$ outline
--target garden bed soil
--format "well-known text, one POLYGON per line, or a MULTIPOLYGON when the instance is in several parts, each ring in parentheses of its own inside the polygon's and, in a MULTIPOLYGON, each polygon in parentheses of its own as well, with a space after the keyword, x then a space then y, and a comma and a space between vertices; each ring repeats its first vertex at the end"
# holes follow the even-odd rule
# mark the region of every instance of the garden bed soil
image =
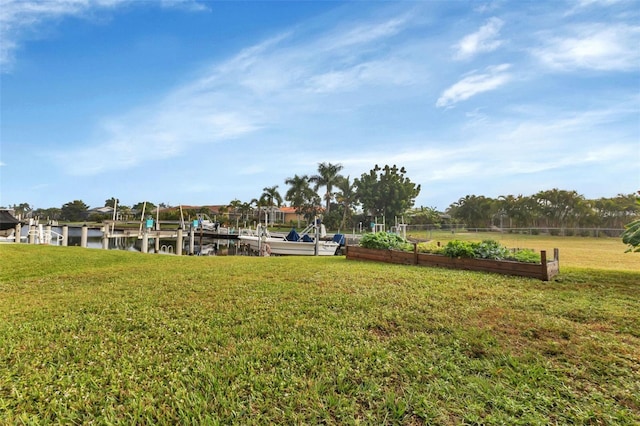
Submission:
POLYGON ((393 250, 369 249, 357 246, 346 246, 346 258, 350 260, 365 260, 389 263, 425 266, 432 266, 466 270, 490 272, 508 275, 512 275, 536 278, 547 282, 559 273, 559 250, 554 248, 554 256, 553 260, 547 260, 546 251, 541 251, 541 263, 529 263, 505 260, 500 260, 465 258, 454 258, 436 254, 418 253, 414 245, 414 252, 408 252, 393 250))

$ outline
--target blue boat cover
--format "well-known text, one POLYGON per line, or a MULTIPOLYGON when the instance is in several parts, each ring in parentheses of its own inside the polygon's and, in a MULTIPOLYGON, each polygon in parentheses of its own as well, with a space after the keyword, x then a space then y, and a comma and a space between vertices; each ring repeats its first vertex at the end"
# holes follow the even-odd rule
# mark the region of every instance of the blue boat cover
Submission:
POLYGON ((312 242, 314 241, 313 238, 312 238, 307 234, 306 234, 302 237, 302 241, 305 242, 312 242))
POLYGON ((345 238, 343 234, 334 234, 332 241, 337 243, 342 246, 345 245, 345 238))
POLYGON ((286 240, 289 241, 298 241, 300 240, 300 236, 299 235, 295 230, 296 229, 291 229, 291 230, 287 236, 286 235, 286 240))

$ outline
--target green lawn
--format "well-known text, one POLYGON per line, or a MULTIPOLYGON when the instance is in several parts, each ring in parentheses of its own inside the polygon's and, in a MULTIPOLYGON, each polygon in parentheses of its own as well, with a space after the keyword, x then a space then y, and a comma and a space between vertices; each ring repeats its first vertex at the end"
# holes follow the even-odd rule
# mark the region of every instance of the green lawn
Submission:
POLYGON ((587 424, 634 425, 640 423, 640 268, 608 268, 562 265, 560 278, 550 282, 465 271, 348 261, 341 257, 296 258, 286 257, 180 257, 85 249, 2 244, 0 254, 0 424, 320 424, 587 424))

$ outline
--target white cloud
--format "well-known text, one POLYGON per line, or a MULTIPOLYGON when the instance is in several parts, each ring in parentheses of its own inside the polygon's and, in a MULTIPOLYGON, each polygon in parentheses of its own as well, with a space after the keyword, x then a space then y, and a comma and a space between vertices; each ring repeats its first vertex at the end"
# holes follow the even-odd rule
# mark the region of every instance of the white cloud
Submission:
POLYGON ((457 51, 455 55, 455 59, 468 59, 480 53, 490 52, 502 45, 503 41, 497 38, 504 23, 502 20, 496 17, 492 17, 476 32, 468 35, 458 42, 455 47, 457 51))
POLYGON ((640 66, 640 26, 618 25, 606 26, 598 24, 596 25, 580 26, 570 29, 569 35, 549 37, 542 48, 532 50, 533 55, 537 57, 543 64, 553 69, 565 71, 579 69, 589 69, 603 71, 630 71, 637 70, 640 66))
POLYGON ((474 73, 467 76, 444 91, 435 104, 438 107, 449 107, 457 103, 468 99, 478 94, 496 89, 505 84, 511 79, 511 75, 506 71, 510 68, 510 64, 503 64, 493 67, 488 67, 485 73, 480 74, 474 73))

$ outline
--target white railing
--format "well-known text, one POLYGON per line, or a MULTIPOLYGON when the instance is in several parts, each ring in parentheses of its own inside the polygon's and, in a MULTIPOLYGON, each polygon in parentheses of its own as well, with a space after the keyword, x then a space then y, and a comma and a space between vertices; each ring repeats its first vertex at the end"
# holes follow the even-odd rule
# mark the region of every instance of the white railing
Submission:
POLYGON ((63 236, 60 234, 50 229, 45 229, 40 223, 37 227, 30 229, 28 233, 28 237, 33 236, 36 244, 40 244, 49 245, 55 242, 55 245, 60 245, 63 240, 63 236))

